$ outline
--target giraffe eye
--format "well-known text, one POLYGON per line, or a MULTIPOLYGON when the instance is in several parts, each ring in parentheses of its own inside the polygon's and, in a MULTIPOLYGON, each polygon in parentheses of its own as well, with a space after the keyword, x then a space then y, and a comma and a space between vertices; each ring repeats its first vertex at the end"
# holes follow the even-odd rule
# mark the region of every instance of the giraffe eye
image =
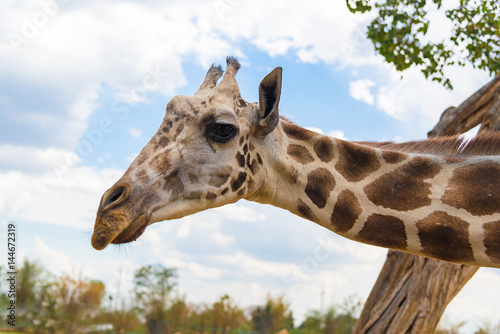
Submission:
POLYGON ((230 140, 235 136, 237 132, 237 128, 233 124, 219 121, 215 121, 208 126, 206 133, 207 137, 218 143, 226 143, 230 140))

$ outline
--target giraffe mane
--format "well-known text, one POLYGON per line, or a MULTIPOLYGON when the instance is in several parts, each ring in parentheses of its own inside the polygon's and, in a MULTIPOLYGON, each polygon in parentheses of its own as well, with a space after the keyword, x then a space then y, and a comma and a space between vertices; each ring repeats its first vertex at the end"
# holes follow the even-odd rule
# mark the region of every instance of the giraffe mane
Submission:
POLYGON ((500 155, 500 133, 492 133, 478 135, 470 140, 459 136, 441 137, 436 137, 418 141, 410 141, 402 143, 386 142, 355 142, 359 144, 376 148, 407 153, 431 154, 443 156, 493 156, 500 155))
MULTIPOLYGON (((425 140, 402 142, 404 143, 386 142, 376 142, 354 141, 354 143, 380 149, 408 153, 431 154, 443 156, 495 156, 500 155, 500 133, 493 133, 479 134, 470 140, 464 138, 459 135, 442 137, 432 137, 425 140)), ((281 115, 280 119, 290 124, 294 124, 294 122, 281 115)))

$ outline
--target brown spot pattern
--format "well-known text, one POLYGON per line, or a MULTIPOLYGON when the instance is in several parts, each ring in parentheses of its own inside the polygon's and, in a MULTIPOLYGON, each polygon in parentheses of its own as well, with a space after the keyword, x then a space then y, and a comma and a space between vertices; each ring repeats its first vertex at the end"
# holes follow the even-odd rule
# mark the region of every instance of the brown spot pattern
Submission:
POLYGON ((221 195, 225 195, 229 190, 230 189, 226 187, 226 188, 223 189, 221 193, 221 195))
POLYGON ((474 215, 488 215, 500 212, 500 164, 493 162, 485 162, 477 165, 460 167, 456 169, 448 184, 446 191, 442 198, 444 203, 454 207, 464 209, 474 215))
POLYGON ((255 175, 258 171, 260 167, 259 166, 256 159, 253 159, 251 164, 248 164, 247 166, 250 170, 253 175, 255 175))
POLYGON ((148 159, 148 155, 144 152, 141 152, 137 158, 136 157, 137 165, 141 165, 142 164, 148 159))
POLYGON ((157 142, 155 144, 155 149, 159 149, 158 148, 167 146, 169 144, 170 140, 166 135, 161 135, 157 140, 157 142))
POLYGON ((244 167, 245 165, 245 156, 243 155, 239 152, 237 152, 236 156, 237 162, 238 160, 238 164, 240 167, 244 167))
POLYGON ((177 128, 173 138, 174 142, 183 130, 184 128, 184 123, 181 123, 177 128))
POLYGON ((230 174, 232 170, 231 166, 226 165, 219 168, 212 174, 209 180, 208 184, 215 187, 220 187, 226 183, 230 176, 230 174))
POLYGON ((231 190, 234 192, 241 187, 246 179, 247 175, 245 172, 239 172, 238 177, 232 181, 231 186, 231 190))
POLYGON ((381 165, 377 157, 374 149, 359 145, 354 145, 354 144, 342 141, 338 141, 338 145, 340 157, 335 167, 348 181, 354 182, 362 180, 371 173, 379 169, 381 165))
POLYGON ((189 182, 192 184, 198 183, 199 181, 199 174, 197 174, 193 172, 189 172, 188 174, 189 182))
POLYGON ((317 221, 317 219, 315 215, 308 205, 299 198, 297 201, 297 209, 300 216, 309 220, 313 221, 317 221))
POLYGON ((210 192, 208 192, 206 196, 206 199, 209 200, 213 200, 218 196, 214 193, 210 192))
POLYGON ((358 240, 373 245, 394 249, 405 250, 407 247, 407 239, 404 222, 398 218, 391 216, 376 214, 370 215, 358 235, 358 240))
POLYGON ((311 139, 314 135, 316 135, 314 132, 304 129, 294 124, 287 123, 283 122, 283 127, 285 134, 289 137, 293 139, 301 140, 303 141, 311 139))
POLYGON ((184 185, 179 176, 178 177, 178 172, 174 172, 169 176, 165 179, 165 183, 163 187, 163 189, 171 192, 170 201, 172 201, 178 198, 180 194, 184 191, 184 185))
POLYGON ((364 190, 370 201, 377 205, 401 211, 407 211, 432 204, 429 196, 431 193, 430 189, 431 185, 425 182, 426 179, 431 178, 437 175, 441 169, 437 163, 429 159, 421 157, 417 157, 408 163, 390 173, 383 175, 365 187, 364 190))
POLYGON ((263 164, 263 161, 259 153, 257 153, 257 157, 258 161, 259 164, 263 164))
POLYGON ((382 156, 385 162, 392 164, 398 163, 404 160, 408 157, 408 154, 399 152, 382 150, 382 156))
POLYGON ((324 162, 330 162, 334 157, 334 147, 331 139, 327 137, 321 137, 314 145, 314 150, 319 159, 324 162))
POLYGON ((336 232, 344 233, 350 230, 353 226, 362 211, 361 205, 356 197, 352 191, 348 190, 343 190, 339 195, 334 207, 331 217, 331 223, 334 228, 336 232))
POLYGON ((308 176, 308 181, 305 189, 305 193, 318 208, 323 208, 326 204, 327 200, 335 186, 335 180, 332 174, 325 168, 318 168, 310 173, 308 176))
POLYGON ((165 120, 165 125, 162 129, 163 132, 169 132, 173 125, 173 122, 170 120, 166 121, 165 120))
POLYGON ((160 153, 153 158, 151 162, 151 165, 156 171, 160 173, 164 172, 170 167, 171 163, 170 155, 170 151, 167 150, 167 151, 160 153))
POLYGON ((438 211, 431 214, 425 218, 417 222, 418 234, 421 243, 423 255, 436 258, 447 261, 458 262, 468 262, 474 260, 473 253, 469 238, 468 228, 469 224, 459 218, 449 215, 442 211, 438 211))
POLYGON ((192 191, 186 198, 186 199, 191 200, 196 200, 200 199, 202 194, 201 191, 192 191))
POLYGON ((310 153, 309 152, 307 148, 301 145, 292 144, 288 146, 287 150, 287 154, 291 157, 296 161, 302 164, 306 164, 314 161, 314 159, 310 153))
POLYGON ((484 245, 486 248, 486 254, 493 262, 500 263, 500 221, 497 221, 484 224, 484 245))
POLYGON ((149 182, 149 177, 147 171, 143 169, 144 170, 139 171, 136 175, 136 176, 139 180, 141 183, 145 183, 149 182))

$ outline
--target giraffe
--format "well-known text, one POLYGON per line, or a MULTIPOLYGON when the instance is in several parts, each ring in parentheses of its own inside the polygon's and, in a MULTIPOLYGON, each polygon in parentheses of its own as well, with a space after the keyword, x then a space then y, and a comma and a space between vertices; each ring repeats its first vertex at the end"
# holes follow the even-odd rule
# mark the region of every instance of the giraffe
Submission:
POLYGON ((479 136, 468 143, 456 137, 404 143, 389 143, 351 142, 333 138, 301 128, 278 114, 282 80, 282 67, 275 68, 259 84, 259 102, 248 103, 241 98, 236 76, 240 65, 235 58, 228 57, 225 74, 220 66, 212 65, 200 87, 193 96, 176 96, 167 104, 165 116, 158 130, 116 184, 105 192, 99 204, 92 240, 93 248, 101 250, 111 243, 118 244, 134 241, 153 223, 177 218, 244 199, 277 206, 318 224, 342 236, 360 242, 451 262, 500 268, 500 135, 479 136))

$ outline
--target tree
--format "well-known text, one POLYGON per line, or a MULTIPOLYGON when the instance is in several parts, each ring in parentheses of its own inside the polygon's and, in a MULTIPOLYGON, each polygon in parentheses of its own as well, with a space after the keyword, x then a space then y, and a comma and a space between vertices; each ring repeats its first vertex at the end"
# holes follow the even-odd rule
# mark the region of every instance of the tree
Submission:
POLYGON ((113 330, 117 333, 121 333, 132 332, 142 323, 134 309, 128 309, 123 306, 119 309, 111 310, 104 312, 99 316, 99 320, 101 320, 101 323, 110 324, 113 326, 113 330))
MULTIPOLYGON (((447 89, 453 87, 443 70, 448 66, 457 64, 463 66, 468 63, 475 67, 493 74, 500 72, 500 5, 498 1, 461 0, 457 2, 446 2, 447 6, 456 5, 447 11, 442 8, 443 0, 422 1, 410 0, 389 0, 376 2, 368 0, 345 0, 351 12, 359 12, 376 11, 378 15, 369 25, 367 35, 381 55, 399 71, 403 71, 413 66, 420 68, 426 77, 442 83, 447 89), (448 40, 434 42, 426 41, 430 24, 428 15, 432 5, 452 23, 453 31, 448 40)), ((479 268, 453 264, 402 253, 395 251, 389 251, 387 259, 367 301, 353 333, 402 332, 409 333, 432 332, 448 304, 479 268)), ((456 108, 450 107, 443 114, 440 121, 433 130, 429 132, 429 136, 451 135, 463 133, 481 123, 480 132, 496 131, 500 130, 500 78, 498 74, 492 81, 456 108)))
POLYGON ((172 268, 167 268, 160 264, 140 267, 134 274, 134 286, 135 297, 139 304, 142 312, 146 319, 146 326, 150 334, 166 333, 168 328, 167 318, 169 295, 176 284, 176 269, 172 268))
POLYGON ((268 295, 265 305, 254 307, 251 313, 251 319, 254 330, 259 332, 261 334, 274 334, 280 329, 285 328, 289 329, 293 327, 293 319, 291 311, 289 311, 289 305, 284 303, 283 296, 275 299, 268 295))
MULTIPOLYGON (((353 333, 429 333, 433 332, 440 318, 448 304, 476 272, 479 267, 444 262, 391 250, 360 316, 353 333)), ((429 132, 429 136, 452 135, 466 132, 477 125, 481 125, 479 132, 484 133, 500 130, 499 122, 500 116, 500 73, 493 80, 478 91, 457 107, 449 107, 443 114, 437 125, 429 132)))
POLYGON ((216 329, 223 329, 225 332, 229 329, 236 329, 243 325, 247 320, 245 316, 243 311, 231 300, 230 296, 226 294, 217 301, 212 304, 211 308, 207 310, 210 314, 211 322, 211 326, 214 330, 214 334, 216 329))
POLYGON ((38 263, 29 260, 25 258, 21 267, 17 270, 16 289, 16 299, 18 310, 18 320, 20 327, 34 325, 40 328, 44 328, 48 320, 44 315, 45 308, 49 303, 49 297, 46 292, 51 287, 53 283, 51 275, 44 270, 38 263))
POLYGON ((192 313, 192 306, 186 303, 185 296, 177 296, 170 304, 167 310, 166 315, 166 322, 170 333, 179 332, 185 332, 186 327, 188 320, 192 313))
POLYGON ((313 310, 308 313, 305 320, 299 327, 301 329, 305 329, 307 334, 351 334, 357 320, 356 316, 362 304, 356 297, 348 297, 340 304, 333 304, 324 312, 320 310, 313 310))
POLYGON ((434 7, 430 5, 431 1, 413 0, 387 0, 383 1, 363 0, 346 0, 349 10, 354 13, 363 13, 369 11, 377 11, 377 16, 368 26, 367 36, 373 43, 376 51, 383 56, 388 63, 393 64, 398 71, 403 71, 413 66, 418 66, 426 77, 441 83, 448 88, 453 88, 449 78, 445 75, 444 70, 447 66, 457 64, 463 66, 468 63, 474 67, 487 71, 492 75, 500 72, 500 3, 496 0, 460 0, 455 7, 446 10, 442 8, 443 0, 432 0, 434 7), (433 42, 427 39, 430 23, 429 12, 435 9, 442 12, 453 25, 453 31, 448 40, 433 42))
POLYGON ((69 334, 82 332, 82 329, 92 324, 92 320, 98 313, 105 292, 105 288, 103 283, 99 281, 89 280, 85 280, 81 278, 74 278, 66 275, 61 277, 51 292, 52 296, 51 300, 55 301, 54 306, 49 314, 56 323, 56 328, 61 330, 65 333, 69 334))

